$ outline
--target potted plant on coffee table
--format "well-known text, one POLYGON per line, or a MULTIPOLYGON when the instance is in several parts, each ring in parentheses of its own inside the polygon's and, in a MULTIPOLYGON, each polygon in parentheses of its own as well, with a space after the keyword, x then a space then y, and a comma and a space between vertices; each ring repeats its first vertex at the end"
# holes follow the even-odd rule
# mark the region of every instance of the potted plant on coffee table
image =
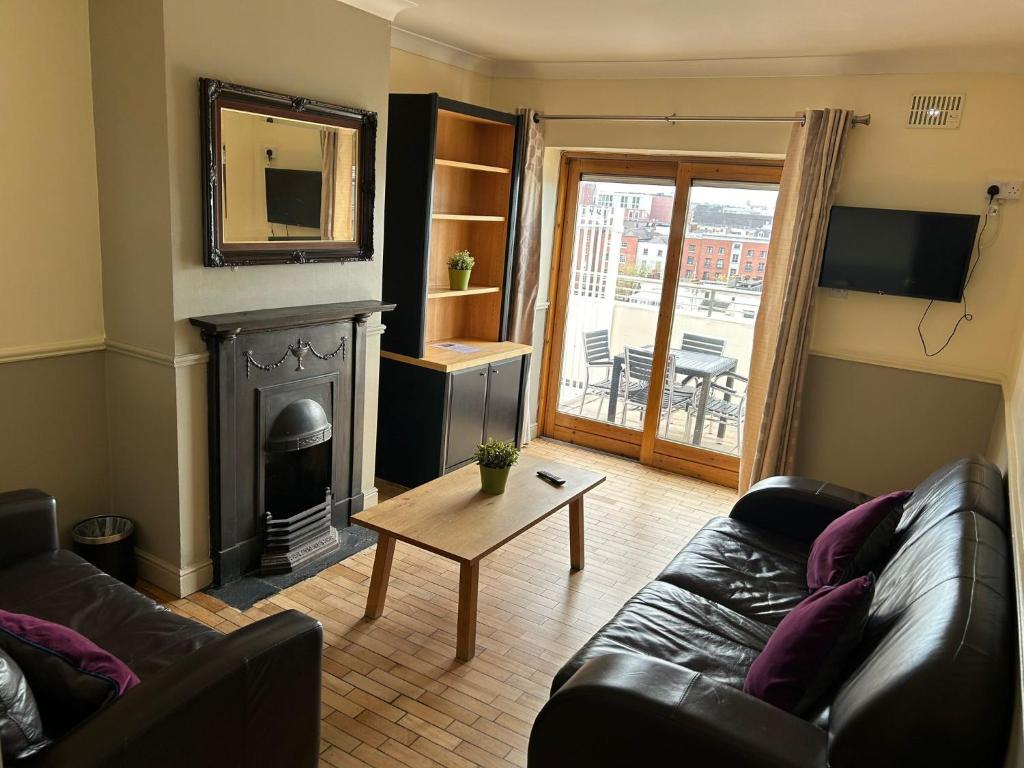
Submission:
POLYGON ((504 492, 511 467, 517 462, 520 453, 513 442, 502 442, 489 437, 485 442, 479 445, 475 451, 474 456, 480 468, 481 482, 481 488, 483 492, 496 495, 504 492))
POLYGON ((456 290, 463 291, 468 289, 471 272, 475 264, 475 260, 468 250, 462 250, 457 252, 448 259, 449 282, 451 290, 456 290))

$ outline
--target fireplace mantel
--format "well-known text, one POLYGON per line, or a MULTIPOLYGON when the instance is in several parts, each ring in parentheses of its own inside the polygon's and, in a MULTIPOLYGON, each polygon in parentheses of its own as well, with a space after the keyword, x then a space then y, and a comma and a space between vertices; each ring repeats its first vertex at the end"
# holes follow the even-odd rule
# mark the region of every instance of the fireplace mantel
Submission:
MULTIPOLYGON (((323 526, 346 527, 351 514, 363 509, 362 467, 363 419, 367 353, 367 320, 373 313, 391 311, 396 305, 373 300, 247 311, 191 318, 209 348, 208 391, 211 556, 215 583, 219 586, 260 568, 271 565, 287 568, 316 556, 320 543, 325 552, 336 546, 336 535, 320 530, 323 526), (271 433, 277 417, 298 400, 322 409, 324 436, 314 441, 329 446, 329 458, 319 460, 323 477, 299 486, 303 509, 291 510, 280 520, 267 499, 294 498, 277 492, 281 464, 274 459, 280 446, 271 433), (298 524, 316 509, 304 510, 315 494, 324 500, 329 519, 313 526, 318 538, 311 542, 298 524), (273 545, 295 527, 295 550, 281 556, 273 545)), ((318 449, 301 435, 295 438, 295 449, 318 449)))
POLYGON ((360 300, 347 302, 255 310, 204 316, 191 318, 190 322, 199 328, 204 335, 229 336, 245 333, 301 327, 367 317, 373 313, 392 311, 396 305, 375 300, 360 300))

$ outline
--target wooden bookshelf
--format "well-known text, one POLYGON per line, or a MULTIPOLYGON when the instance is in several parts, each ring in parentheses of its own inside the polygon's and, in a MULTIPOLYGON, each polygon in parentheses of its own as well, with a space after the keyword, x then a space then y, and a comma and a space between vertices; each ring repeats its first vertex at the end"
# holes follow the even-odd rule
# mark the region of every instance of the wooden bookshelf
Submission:
POLYGON ((518 116, 441 98, 436 94, 392 94, 389 103, 389 132, 383 275, 383 295, 398 306, 389 316, 387 333, 382 337, 377 465, 378 476, 412 487, 469 462, 476 445, 487 437, 520 442, 531 348, 508 340, 511 255, 510 231, 515 220, 520 170, 516 150, 521 128, 518 116), (467 249, 475 260, 468 291, 449 290, 448 258, 467 249), (458 346, 437 347, 451 341, 458 346))
POLYGON ((507 174, 511 173, 511 169, 509 168, 457 161, 440 158, 435 158, 435 165, 473 171, 493 173, 507 174))
POLYGON ((447 298, 454 298, 463 297, 488 293, 496 293, 500 291, 500 288, 496 286, 477 286, 471 285, 467 290, 452 290, 447 286, 439 286, 429 287, 427 295, 428 300, 447 298))
POLYGON ((432 218, 440 220, 470 221, 483 222, 503 222, 506 220, 504 216, 494 215, 465 214, 457 213, 447 213, 433 212, 432 218))

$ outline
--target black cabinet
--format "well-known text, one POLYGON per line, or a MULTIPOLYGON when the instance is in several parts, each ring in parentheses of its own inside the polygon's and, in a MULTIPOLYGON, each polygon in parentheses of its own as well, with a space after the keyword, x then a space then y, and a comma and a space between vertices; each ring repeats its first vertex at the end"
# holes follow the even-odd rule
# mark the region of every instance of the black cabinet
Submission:
POLYGON ((521 376, 526 374, 522 371, 522 357, 490 364, 488 368, 488 386, 486 415, 484 425, 484 438, 492 437, 504 442, 517 441, 521 416, 520 395, 522 385, 521 376))
POLYGON ((508 359, 449 372, 436 370, 385 358, 381 358, 381 386, 378 412, 377 477, 408 487, 416 486, 469 463, 478 444, 488 437, 521 444, 522 409, 528 378, 530 354, 519 354, 508 359))
POLYGON ((530 346, 509 339, 512 251, 524 151, 522 117, 429 94, 391 94, 389 104, 386 205, 384 231, 383 294, 397 305, 382 339, 376 470, 380 478, 406 486, 416 486, 470 462, 477 445, 487 436, 519 443, 530 346), (451 290, 447 266, 449 256, 468 249, 475 260, 468 290, 451 290))
POLYGON ((447 445, 445 464, 446 471, 469 461, 481 440, 487 412, 488 386, 488 366, 454 372, 449 375, 450 383, 449 387, 447 445))

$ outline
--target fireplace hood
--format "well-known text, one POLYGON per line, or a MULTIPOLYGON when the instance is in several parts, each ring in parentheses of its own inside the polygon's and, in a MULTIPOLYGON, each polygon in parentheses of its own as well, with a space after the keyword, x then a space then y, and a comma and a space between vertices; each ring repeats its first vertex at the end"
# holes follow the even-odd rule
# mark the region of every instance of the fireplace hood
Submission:
POLYGON ((332 438, 332 426, 322 406, 314 399, 304 398, 295 401, 283 409, 274 421, 267 439, 267 450, 273 452, 283 452, 300 450, 318 445, 332 438))

